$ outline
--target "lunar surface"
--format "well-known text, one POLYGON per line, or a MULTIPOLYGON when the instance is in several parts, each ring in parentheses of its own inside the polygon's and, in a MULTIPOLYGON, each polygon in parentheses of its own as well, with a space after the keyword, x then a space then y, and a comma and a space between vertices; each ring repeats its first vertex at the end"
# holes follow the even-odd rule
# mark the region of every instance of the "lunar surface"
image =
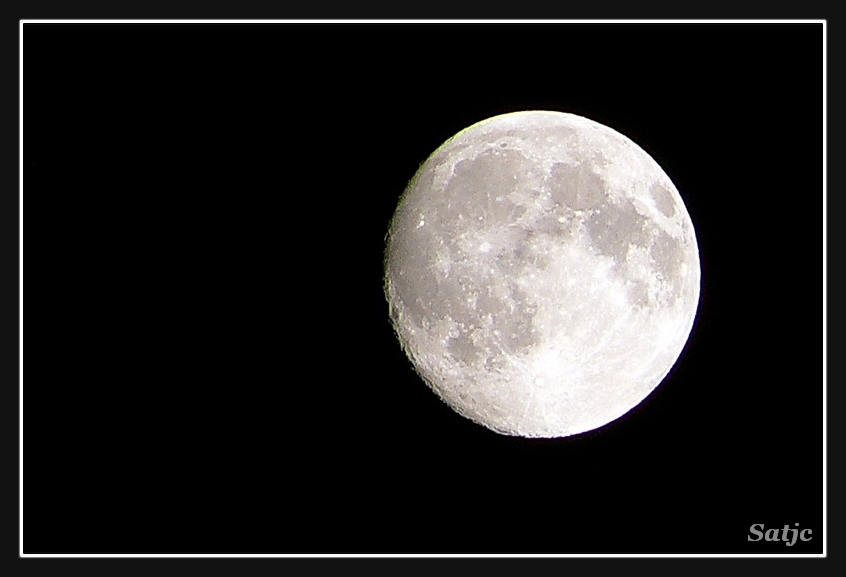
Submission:
POLYGON ((658 386, 680 355, 692 327, 699 300, 700 266, 694 229, 678 190, 657 163, 630 139, 607 127, 577 115, 545 111, 526 111, 489 118, 462 131, 438 148, 419 168, 401 198, 389 230, 385 254, 385 288, 391 319, 401 345, 424 382, 458 413, 497 432, 528 437, 561 437, 596 429, 628 413, 658 386))

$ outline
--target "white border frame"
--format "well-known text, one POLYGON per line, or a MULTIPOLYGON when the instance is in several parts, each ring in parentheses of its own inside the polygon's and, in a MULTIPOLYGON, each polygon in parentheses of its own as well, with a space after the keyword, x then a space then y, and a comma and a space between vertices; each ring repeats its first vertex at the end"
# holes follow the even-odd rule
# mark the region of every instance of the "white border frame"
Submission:
POLYGON ((324 20, 307 19, 295 20, 220 20, 82 19, 78 20, 22 19, 19 23, 19 182, 19 219, 20 233, 19 262, 20 285, 19 304, 20 373, 19 398, 19 558, 26 558, 645 558, 827 558, 827 423, 826 419, 827 361, 826 349, 827 341, 826 309, 827 297, 826 243, 827 153, 827 21, 823 19, 755 20, 678 20, 592 20, 484 19, 477 20, 443 19, 340 20, 336 19, 324 20), (23 178, 24 173, 23 122, 23 30, 26 23, 81 24, 85 23, 106 24, 120 23, 143 24, 240 24, 244 23, 271 24, 285 23, 304 24, 334 24, 459 23, 482 24, 493 23, 504 24, 527 23, 550 24, 570 23, 579 24, 702 24, 772 24, 822 24, 823 32, 822 52, 823 60, 823 257, 823 413, 823 549, 821 554, 563 554, 25 554, 23 547, 23 364, 23 178))

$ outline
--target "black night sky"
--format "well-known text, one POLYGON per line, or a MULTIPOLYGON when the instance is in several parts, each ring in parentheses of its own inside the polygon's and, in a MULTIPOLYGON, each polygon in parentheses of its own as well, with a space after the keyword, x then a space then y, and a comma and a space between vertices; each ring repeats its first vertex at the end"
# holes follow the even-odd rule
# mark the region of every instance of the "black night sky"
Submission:
POLYGON ((794 553, 822 550, 822 384, 818 351, 802 344, 819 336, 818 284, 822 137, 821 25, 505 25, 340 24, 254 25, 29 25, 24 30, 24 154, 30 361, 25 386, 25 548, 27 552, 224 553, 794 553), (392 333, 381 283, 384 237, 399 196, 421 162, 453 133, 492 115, 524 109, 571 111, 604 124, 633 139, 660 164, 680 190, 697 231, 703 280, 699 313, 686 349, 664 383, 631 413, 601 429, 561 440, 529 440, 496 435, 449 410, 417 377, 392 333), (751 524, 796 525, 813 530, 814 540, 796 545, 747 541, 751 524))

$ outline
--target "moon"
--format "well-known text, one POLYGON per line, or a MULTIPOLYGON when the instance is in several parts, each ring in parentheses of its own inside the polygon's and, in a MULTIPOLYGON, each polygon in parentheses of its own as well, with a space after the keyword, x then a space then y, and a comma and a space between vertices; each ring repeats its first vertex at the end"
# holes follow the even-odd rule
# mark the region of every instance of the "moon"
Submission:
POLYGON ((700 264, 694 227, 678 190, 658 164, 632 140, 608 127, 578 115, 552 111, 521 111, 482 120, 450 138, 422 163, 401 197, 389 228, 384 255, 384 287, 391 321, 400 344, 423 381, 456 412, 500 434, 528 437, 565 437, 599 428, 630 412, 658 386, 676 362, 687 341, 697 311, 700 289, 700 264))

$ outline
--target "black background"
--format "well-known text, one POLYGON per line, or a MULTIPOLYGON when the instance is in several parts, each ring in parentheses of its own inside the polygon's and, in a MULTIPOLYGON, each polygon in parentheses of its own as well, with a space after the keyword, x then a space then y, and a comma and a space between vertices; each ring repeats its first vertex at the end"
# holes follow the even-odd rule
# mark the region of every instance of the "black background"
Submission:
POLYGON ((24 198, 28 217, 30 365, 25 390, 25 552, 217 553, 794 553, 822 551, 822 391, 818 351, 808 345, 818 334, 819 220, 821 177, 821 25, 396 25, 27 25, 24 32, 24 198), (703 277, 699 314, 685 352, 660 388, 627 416, 596 431, 553 441, 499 436, 454 414, 418 379, 393 336, 381 287, 384 235, 399 196, 419 165, 442 142, 468 125, 494 115, 524 109, 558 110, 587 116, 632 138, 661 165, 679 189, 697 230, 703 277), (812 528, 814 540, 789 548, 780 543, 747 542, 750 526, 812 528))

